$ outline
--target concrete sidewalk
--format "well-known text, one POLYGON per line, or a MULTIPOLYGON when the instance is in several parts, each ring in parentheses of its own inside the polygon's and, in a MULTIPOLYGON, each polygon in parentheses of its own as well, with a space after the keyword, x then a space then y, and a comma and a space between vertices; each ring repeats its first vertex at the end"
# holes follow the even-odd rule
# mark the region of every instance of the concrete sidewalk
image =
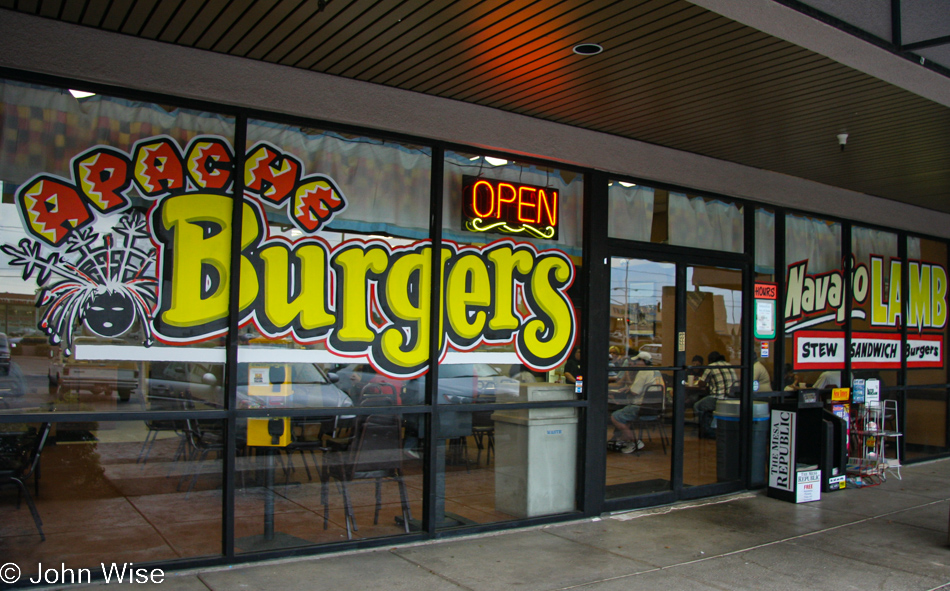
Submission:
MULTIPOLYGON (((285 560, 189 573, 169 573, 161 588, 166 591, 221 591, 242 589, 284 591, 371 589, 397 591, 462 590, 484 591, 581 589, 595 591, 625 591, 641 589, 700 590, 748 589, 753 590, 851 589, 920 590, 950 589, 950 547, 947 542, 948 506, 950 499, 950 459, 903 467, 903 481, 891 477, 882 485, 824 495, 822 501, 798 505, 770 499, 762 492, 745 493, 531 529, 339 555, 285 560)), ((87 587, 116 589, 118 584, 87 587)))

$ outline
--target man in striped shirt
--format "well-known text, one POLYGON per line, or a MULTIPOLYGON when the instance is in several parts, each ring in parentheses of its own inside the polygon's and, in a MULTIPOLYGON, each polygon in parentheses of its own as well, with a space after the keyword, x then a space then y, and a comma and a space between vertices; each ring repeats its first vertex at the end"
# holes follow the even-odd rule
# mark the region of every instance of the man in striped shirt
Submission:
POLYGON ((698 401, 694 405, 694 412, 699 422, 699 431, 701 437, 711 438, 715 436, 715 431, 711 427, 712 415, 718 401, 729 397, 733 388, 738 382, 736 374, 722 355, 717 351, 711 351, 708 357, 709 365, 700 379, 700 385, 707 387, 708 395, 698 401))

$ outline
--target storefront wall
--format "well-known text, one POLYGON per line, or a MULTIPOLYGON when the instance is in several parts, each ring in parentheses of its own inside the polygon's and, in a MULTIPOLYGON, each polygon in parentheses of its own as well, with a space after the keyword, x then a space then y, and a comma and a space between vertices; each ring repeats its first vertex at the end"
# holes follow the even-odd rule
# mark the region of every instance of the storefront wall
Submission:
MULTIPOLYGON (((654 256, 663 249, 751 265, 755 279, 774 282, 786 294, 795 262, 809 261, 806 275, 833 273, 853 253, 856 266, 883 259, 889 277, 946 266, 948 216, 729 163, 450 101, 11 15, 1 22, 5 78, 3 90, 2 292, 38 298, 36 334, 21 334, 0 419, 4 431, 26 441, 52 422, 55 445, 45 449, 39 499, 47 541, 40 543, 31 514, 5 502, 0 552, 21 562, 60 559, 77 568, 113 559, 184 566, 383 543, 598 513, 605 507, 605 423, 608 370, 588 361, 607 357, 605 291, 609 288, 603 239, 654 256), (506 236, 468 232, 463 212, 470 177, 489 181, 473 198, 483 221, 516 201, 486 197, 503 184, 527 190, 520 214, 534 229, 506 236), (663 191, 668 215, 681 215, 680 223, 645 223, 643 212, 663 191), (561 384, 575 343, 582 351, 583 387, 561 384), (557 235, 536 223, 549 214, 539 188, 557 194, 557 235), (682 221, 687 212, 705 225, 714 215, 723 225, 716 236, 699 236, 682 221), (558 454, 530 453, 536 425, 558 454), (88 86, 99 94, 78 101, 63 89, 88 86), (548 479, 530 483, 527 467, 543 467, 548 479), (635 195, 615 195, 620 181, 640 187, 635 195), (537 491, 557 489, 559 495, 537 505, 537 491), (134 68, 116 55, 145 55, 134 68), (354 440, 369 446, 361 461, 354 440)), ((880 375, 887 395, 899 400, 911 458, 948 452, 946 363, 938 363, 860 368, 880 375)), ((762 340, 752 340, 750 318, 737 335, 723 314, 728 358, 750 402, 755 349, 761 359, 762 340)), ((766 363, 771 388, 780 389, 798 369, 786 301, 766 363)), ((807 328, 841 333, 844 341, 869 328, 874 304, 841 296, 844 312, 807 328)), ((944 343, 946 323, 913 327, 885 314, 888 334, 907 341, 916 332, 944 343)), ((694 285, 718 285, 716 264, 696 270, 694 285)), ((749 283, 730 276, 729 290, 739 294, 749 283)), ((877 307, 897 302, 890 290, 877 307)), ((940 305, 931 299, 931 322, 940 305)))

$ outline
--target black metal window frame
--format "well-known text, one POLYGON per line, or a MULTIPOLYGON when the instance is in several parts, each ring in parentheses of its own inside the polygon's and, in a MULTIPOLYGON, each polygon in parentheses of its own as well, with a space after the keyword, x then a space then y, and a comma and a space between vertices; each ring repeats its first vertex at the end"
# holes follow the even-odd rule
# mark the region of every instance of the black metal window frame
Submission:
MULTIPOLYGON (((187 411, 143 411, 0 414, 0 423, 29 422, 72 422, 100 418, 116 421, 199 418, 224 421, 227 434, 223 474, 221 555, 155 563, 172 568, 195 568, 385 546, 486 531, 545 524, 583 516, 595 516, 610 508, 630 508, 667 501, 665 497, 649 497, 607 504, 603 496, 606 459, 602 443, 606 438, 606 400, 586 394, 606 387, 606 372, 592 372, 587 360, 607 358, 607 341, 602 323, 607 311, 593 286, 609 282, 609 268, 604 264, 612 247, 627 241, 603 240, 607 233, 608 181, 623 180, 730 201, 744 206, 744 244, 742 253, 727 253, 645 242, 631 245, 646 256, 704 258, 712 263, 730 261, 752 266, 753 272, 745 274, 744 289, 750 289, 754 271, 754 209, 765 208, 775 212, 775 279, 784 298, 785 269, 784 244, 786 214, 808 215, 842 224, 842 252, 851 254, 850 226, 859 225, 898 233, 901 252, 906 259, 906 240, 913 236, 948 244, 947 240, 719 194, 703 190, 585 168, 537 158, 377 130, 151 92, 145 92, 0 67, 0 77, 21 82, 87 90, 116 97, 172 105, 235 118, 235 147, 246 143, 247 121, 252 118, 293 125, 301 125, 423 146, 431 150, 431 169, 429 237, 433 246, 433 283, 441 283, 441 270, 436 258, 442 238, 442 182, 445 150, 459 150, 557 168, 584 175, 582 265, 577 278, 584 284, 585 320, 578 328, 586 393, 580 400, 562 402, 476 405, 468 409, 453 405, 434 404, 438 377, 437 323, 431 323, 430 368, 426 378, 426 404, 373 411, 423 415, 428 426, 423 481, 423 530, 415 534, 357 540, 256 553, 234 552, 236 419, 277 415, 276 411, 236 409, 237 315, 232 311, 226 339, 226 400, 224 409, 187 411), (576 512, 440 530, 433 518, 437 494, 440 462, 436 433, 443 412, 484 411, 556 407, 578 407, 581 417, 578 430, 576 512)), ((751 405, 742 405, 743 479, 747 487, 748 439, 751 428, 751 405)), ((370 410, 356 408, 320 409, 319 414, 332 416, 366 414, 370 410)), ((775 358, 784 359, 784 323, 779 322, 775 358)), ((315 409, 280 409, 279 416, 309 416, 315 409)), ((751 323, 747 321, 742 336, 743 350, 751 350, 751 323)), ((902 408, 906 400, 906 361, 899 377, 902 408)), ((230 310, 236 310, 239 281, 234 281, 229 296, 230 310)), ((243 194, 242 175, 236 175, 232 196, 243 194)), ((743 390, 751 392, 751 372, 743 371, 743 390)), ((751 298, 744 298, 743 318, 751 318, 751 298)), ((239 276, 239 256, 232 256, 232 276, 239 276)), ((241 207, 234 207, 234 227, 240 227, 241 207)), ((243 151, 235 149, 236 165, 244 158, 243 151)), ((717 487, 703 488, 701 494, 716 494, 717 487)), ((438 293, 432 293, 433 310, 438 309, 438 293)), ((950 384, 934 384, 930 388, 950 387, 950 384)), ((784 379, 781 366, 775 378, 784 379)), ((236 245, 240 237, 235 233, 233 239, 236 245)), ((907 337, 906 325, 901 333, 907 337)))
POLYGON ((946 76, 950 77, 950 67, 933 62, 914 52, 923 49, 935 47, 945 47, 950 45, 950 35, 921 40, 910 43, 903 43, 903 26, 902 0, 890 0, 890 17, 891 35, 889 39, 878 36, 843 19, 829 14, 800 0, 773 0, 777 2, 883 49, 914 63, 946 76))

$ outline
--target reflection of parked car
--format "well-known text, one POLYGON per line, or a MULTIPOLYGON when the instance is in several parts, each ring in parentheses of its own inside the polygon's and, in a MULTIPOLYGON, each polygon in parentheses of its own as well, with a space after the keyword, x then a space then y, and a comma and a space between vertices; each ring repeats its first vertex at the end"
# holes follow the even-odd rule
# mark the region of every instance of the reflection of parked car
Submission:
POLYGON ((166 410, 182 409, 185 400, 191 405, 200 404, 218 408, 223 407, 223 394, 220 386, 222 371, 221 366, 203 363, 179 362, 151 362, 147 372, 148 380, 147 385, 150 407, 166 410))
MULTIPOLYGON (((54 361, 49 374, 51 392, 58 389, 60 393, 86 391, 96 394, 110 394, 115 391, 121 401, 128 401, 138 384, 138 368, 136 362, 122 360, 100 359, 89 359, 77 360, 75 355, 66 358, 59 349, 57 357, 54 361)), ((75 342, 75 350, 84 345, 91 348, 97 345, 126 345, 124 341, 117 339, 102 339, 86 337, 78 337, 75 342)))
POLYGON ((23 375, 19 367, 16 363, 12 363, 8 367, 7 371, 0 373, 0 406, 2 406, 5 398, 15 398, 22 397, 26 391, 26 383, 23 375))
MULTIPOLYGON (((331 378, 316 365, 308 363, 239 363, 237 373, 237 406, 244 409, 263 408, 352 407, 354 402, 332 382, 331 378)), ((153 406, 158 405, 166 409, 184 404, 190 405, 205 405, 218 408, 222 407, 224 402, 221 374, 223 366, 216 364, 181 362, 151 362, 148 374, 149 403, 153 406)))
POLYGON ((11 350, 9 341, 6 334, 0 332, 0 375, 5 375, 9 373, 11 360, 11 350))
POLYGON ((439 378, 438 387, 440 398, 439 403, 462 404, 475 402, 494 403, 498 394, 517 395, 520 387, 520 382, 512 378, 502 375, 492 365, 476 363, 478 364, 442 364, 439 368, 439 378))
POLYGON ((330 377, 316 365, 311 363, 242 363, 238 365, 237 389, 238 407, 243 408, 277 407, 298 408, 339 407, 353 407, 353 400, 332 382, 330 377))
MULTIPOLYGON (((517 394, 520 386, 518 381, 503 375, 489 364, 450 364, 444 363, 439 366, 438 392, 440 397, 437 403, 446 404, 461 404, 477 402, 487 403, 494 402, 497 394, 517 394)), ((424 404, 425 376, 403 381, 377 374, 368 364, 350 364, 334 370, 340 379, 339 384, 353 395, 358 393, 368 384, 382 382, 393 384, 399 390, 400 400, 403 405, 424 404)))

